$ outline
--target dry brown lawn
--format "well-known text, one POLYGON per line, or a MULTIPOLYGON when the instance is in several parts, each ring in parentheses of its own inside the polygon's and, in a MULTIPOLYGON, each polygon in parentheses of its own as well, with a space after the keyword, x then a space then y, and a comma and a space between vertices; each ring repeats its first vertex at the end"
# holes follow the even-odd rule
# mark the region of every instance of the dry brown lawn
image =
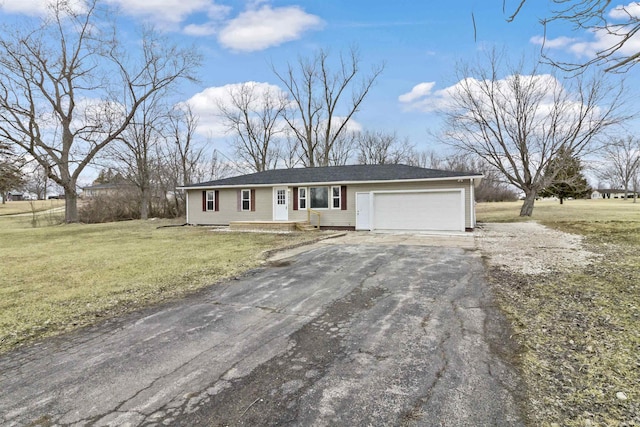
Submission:
POLYGON ((170 225, 170 221, 131 221, 115 223, 86 225, 76 224, 32 228, 30 217, 2 217, 0 221, 0 314, 0 352, 45 336, 53 335, 166 300, 179 297, 241 273, 260 264, 266 251, 297 244, 317 238, 318 234, 278 234, 215 232, 205 227, 181 227, 157 228, 162 225, 170 225))
MULTIPOLYGON (((527 388, 530 425, 555 426, 640 426, 640 256, 640 202, 614 200, 574 200, 561 205, 557 202, 537 202, 532 218, 547 226, 583 236, 583 249, 596 255, 588 265, 581 263, 543 274, 520 274, 504 268, 493 268, 489 274, 498 302, 512 323, 515 339, 522 349, 519 360, 527 388)), ((483 221, 518 221, 519 202, 478 205, 478 220, 483 221)))

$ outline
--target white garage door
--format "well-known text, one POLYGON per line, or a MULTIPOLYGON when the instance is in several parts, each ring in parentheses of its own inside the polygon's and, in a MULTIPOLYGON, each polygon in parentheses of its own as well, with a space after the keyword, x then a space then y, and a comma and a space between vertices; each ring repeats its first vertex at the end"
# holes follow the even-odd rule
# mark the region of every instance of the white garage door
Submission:
POLYGON ((462 190, 448 190, 446 191, 411 192, 389 192, 373 193, 372 220, 372 230, 423 230, 446 231, 465 231, 464 206, 464 196, 462 190))

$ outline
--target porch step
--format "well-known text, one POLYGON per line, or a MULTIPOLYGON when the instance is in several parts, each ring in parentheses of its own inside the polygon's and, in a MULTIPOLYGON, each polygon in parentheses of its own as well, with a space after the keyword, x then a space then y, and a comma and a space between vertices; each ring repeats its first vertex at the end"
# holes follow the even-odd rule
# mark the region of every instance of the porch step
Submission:
POLYGON ((315 226, 308 222, 297 222, 296 224, 296 228, 300 231, 308 232, 311 231, 319 231, 319 228, 316 228, 315 226))

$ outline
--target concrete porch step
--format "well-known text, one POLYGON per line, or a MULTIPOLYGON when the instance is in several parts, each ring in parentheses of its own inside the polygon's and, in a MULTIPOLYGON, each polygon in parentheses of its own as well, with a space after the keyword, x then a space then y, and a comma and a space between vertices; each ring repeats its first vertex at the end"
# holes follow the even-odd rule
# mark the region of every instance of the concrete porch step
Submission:
POLYGON ((297 231, 315 231, 319 229, 316 228, 308 222, 304 221, 298 222, 300 221, 233 221, 229 224, 231 230, 238 231, 286 231, 290 232, 297 231))

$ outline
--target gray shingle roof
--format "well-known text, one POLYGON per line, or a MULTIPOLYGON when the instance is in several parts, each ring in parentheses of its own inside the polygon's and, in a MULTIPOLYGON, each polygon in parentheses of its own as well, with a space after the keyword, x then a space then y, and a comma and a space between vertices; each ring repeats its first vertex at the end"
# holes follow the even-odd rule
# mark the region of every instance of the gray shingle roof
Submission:
POLYGON ((360 165, 338 166, 307 168, 279 169, 272 170, 188 185, 184 187, 206 187, 284 184, 309 183, 334 183, 357 182, 401 180, 418 180, 482 176, 478 173, 457 172, 423 168, 398 164, 387 164, 383 165, 360 165))

